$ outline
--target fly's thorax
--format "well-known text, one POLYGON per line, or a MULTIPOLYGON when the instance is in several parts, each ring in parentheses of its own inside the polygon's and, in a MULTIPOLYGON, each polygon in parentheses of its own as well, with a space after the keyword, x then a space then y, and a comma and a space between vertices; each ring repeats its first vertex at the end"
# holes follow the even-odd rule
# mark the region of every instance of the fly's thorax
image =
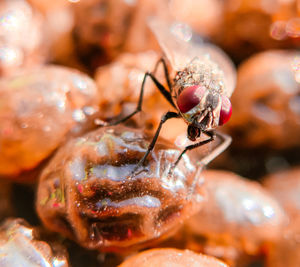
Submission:
POLYGON ((175 76, 173 85, 174 83, 175 98, 187 87, 198 85, 204 86, 208 90, 215 91, 222 95, 226 91, 225 84, 225 79, 224 72, 220 69, 218 65, 209 58, 209 56, 204 56, 200 58, 194 58, 182 71, 178 71, 175 76))

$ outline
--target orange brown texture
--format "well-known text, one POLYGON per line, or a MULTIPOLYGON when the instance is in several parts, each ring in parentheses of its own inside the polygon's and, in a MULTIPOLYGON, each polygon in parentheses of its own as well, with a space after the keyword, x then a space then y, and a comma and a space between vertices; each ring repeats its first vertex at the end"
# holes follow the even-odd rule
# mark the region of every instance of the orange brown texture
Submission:
POLYGON ((67 135, 76 135, 81 133, 88 121, 88 117, 96 110, 97 106, 98 98, 96 86, 90 78, 76 70, 55 66, 46 66, 29 70, 25 70, 15 75, 0 80, 0 122, 1 126, 0 133, 0 175, 5 176, 14 176, 19 174, 23 171, 32 169, 49 156, 65 139, 67 135))
POLYGON ((286 227, 282 228, 282 235, 278 242, 271 244, 268 248, 267 258, 266 259, 265 266, 270 267, 295 267, 299 265, 300 259, 300 253, 299 255, 300 247, 299 239, 300 231, 299 225, 300 223, 300 216, 294 216, 286 227))
POLYGON ((201 236, 217 244, 221 244, 234 247, 250 255, 256 255, 260 253, 265 243, 275 242, 281 237, 281 230, 286 222, 286 218, 285 214, 279 205, 265 189, 260 184, 245 179, 231 172, 209 170, 202 173, 204 178, 207 191, 205 204, 198 214, 191 218, 187 223, 187 229, 193 235, 201 236))
POLYGON ((299 5, 296 0, 287 1, 275 0, 268 1, 260 0, 228 0, 224 6, 222 26, 216 34, 214 39, 224 50, 230 54, 233 59, 240 61, 253 54, 268 49, 293 48, 299 47, 300 43, 299 19, 299 5))
POLYGON ((44 28, 44 21, 41 15, 29 5, 26 1, 19 0, 0 1, 0 76, 3 76, 13 74, 16 70, 24 67, 28 67, 41 64, 45 59, 45 52, 44 45, 45 45, 43 32, 44 28))
POLYGON ((194 214, 201 208, 202 199, 200 183, 198 192, 194 194, 190 189, 194 180, 198 178, 198 169, 186 154, 183 158, 170 177, 169 171, 180 152, 174 145, 162 139, 156 144, 155 149, 151 152, 144 165, 137 173, 131 176, 136 165, 145 153, 151 138, 140 130, 135 130, 119 125, 114 127, 101 128, 82 137, 71 140, 60 149, 44 170, 40 178, 37 196, 37 211, 44 224, 50 229, 77 241, 83 247, 105 251, 122 252, 147 246, 153 241, 167 235, 173 230, 179 227, 184 220, 194 214))
POLYGON ((300 98, 300 76, 298 68, 300 60, 300 56, 299 52, 291 50, 271 50, 253 56, 243 63, 238 70, 238 80, 236 89, 231 98, 233 109, 233 113, 228 128, 233 137, 233 145, 246 148, 265 146, 276 149, 288 148, 300 144, 300 140, 299 136, 300 130, 300 112, 299 108, 300 98))
POLYGON ((38 230, 30 226, 25 220, 20 218, 14 219, 11 218, 4 221, 0 228, 0 251, 1 255, 0 260, 0 265, 3 267, 19 266, 28 267, 36 267, 47 266, 54 267, 58 266, 65 267, 69 266, 66 249, 57 243, 49 243, 40 239, 40 235, 38 230))
POLYGON ((170 267, 168 266, 185 267, 187 266, 192 267, 225 267, 229 266, 213 257, 207 256, 203 254, 198 254, 188 250, 182 250, 171 248, 167 248, 163 249, 161 248, 159 249, 154 249, 145 251, 131 257, 124 262, 118 267, 130 267, 134 266, 145 267, 170 267))
POLYGON ((300 212, 300 167, 291 169, 274 173, 273 173, 264 177, 263 182, 265 187, 274 197, 285 210, 291 219, 299 216, 300 212))

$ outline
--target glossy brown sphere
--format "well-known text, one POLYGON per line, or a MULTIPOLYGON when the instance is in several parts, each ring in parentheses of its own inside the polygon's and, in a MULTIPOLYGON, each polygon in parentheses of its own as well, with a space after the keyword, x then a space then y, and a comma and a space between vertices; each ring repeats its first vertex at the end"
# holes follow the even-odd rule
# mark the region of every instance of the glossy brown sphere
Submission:
POLYGON ((28 267, 69 267, 67 251, 60 245, 55 243, 48 243, 40 239, 40 236, 38 230, 32 227, 23 219, 8 219, 0 226, 0 265, 3 267, 19 266, 28 267))
POLYGON ((284 171, 277 172, 266 176, 263 180, 264 185, 279 203, 285 210, 288 215, 292 218, 299 216, 300 212, 300 168, 289 169, 284 171))
POLYGON ((297 168, 289 169, 270 174, 264 177, 263 182, 264 185, 284 209, 289 217, 289 224, 282 229, 282 236, 280 240, 269 247, 269 252, 267 255, 267 266, 278 267, 292 267, 297 266, 300 260, 299 252, 300 250, 299 239, 298 239, 300 232, 300 218, 299 214, 300 208, 300 169, 298 166, 297 168))
POLYGON ((81 132, 88 120, 89 115, 95 111, 98 100, 97 90, 95 85, 91 79, 85 75, 75 70, 56 66, 44 66, 44 67, 26 70, 13 76, 8 77, 0 80, 0 122, 1 126, 0 133, 0 175, 16 175, 25 170, 29 170, 37 166, 40 162, 46 158, 63 142, 67 135, 75 135, 81 132))
POLYGON ((77 50, 83 62, 92 69, 108 62, 113 59, 122 52, 138 52, 145 51, 149 49, 158 48, 157 44, 147 24, 147 17, 161 13, 166 14, 166 9, 167 5, 166 1, 138 0, 131 1, 115 0, 85 0, 73 4, 75 15, 75 23, 74 34, 77 50))
POLYGON ((233 59, 240 61, 258 52, 269 49, 292 48, 296 48, 300 46, 299 17, 300 8, 297 0, 284 1, 278 0, 265 1, 263 0, 227 0, 224 5, 222 26, 216 34, 215 39, 219 45, 229 53, 233 59))
POLYGON ((131 5, 130 1, 116 0, 111 1, 105 0, 85 0, 74 3, 75 19, 76 23, 75 34, 84 42, 108 49, 113 49, 122 46, 124 43, 133 14, 136 5, 134 0, 131 5))
POLYGON ((272 244, 268 247, 268 252, 267 254, 265 266, 270 267, 294 267, 299 265, 300 259, 300 245, 299 241, 300 229, 299 224, 300 226, 300 219, 299 215, 292 217, 290 223, 286 227, 282 229, 282 234, 281 238, 276 243, 272 244))
POLYGON ((231 99, 233 107, 233 114, 230 122, 228 126, 233 137, 233 145, 241 147, 255 147, 264 146, 277 149, 288 148, 300 144, 300 140, 299 136, 300 130, 300 111, 299 107, 300 99, 300 89, 299 70, 297 70, 300 60, 300 54, 295 51, 272 50, 255 55, 243 63, 238 70, 238 78, 237 87, 231 99))
POLYGON ((175 146, 164 140, 159 140, 143 166, 132 177, 132 172, 139 161, 145 153, 151 138, 140 130, 135 130, 118 125, 114 127, 103 127, 80 138, 73 139, 62 147, 44 170, 40 178, 37 199, 37 211, 45 226, 54 231, 59 232, 75 240, 84 247, 106 251, 122 251, 145 246, 152 240, 157 239, 175 229, 186 219, 198 211, 202 204, 201 186, 195 195, 190 190, 192 183, 197 177, 199 169, 193 164, 188 156, 184 156, 170 176, 169 171, 180 152, 175 146))
POLYGON ((202 254, 198 254, 188 250, 180 250, 172 248, 168 248, 166 249, 154 249, 148 250, 131 257, 124 262, 118 267, 130 267, 134 266, 145 267, 170 267, 168 266, 185 267, 187 266, 192 267, 225 267, 229 266, 213 257, 207 256, 202 254))
POLYGON ((268 242, 276 242, 279 238, 281 233, 281 229, 286 221, 285 215, 282 209, 266 190, 256 182, 248 181, 235 174, 224 171, 211 171, 202 172, 204 178, 207 191, 207 196, 205 204, 200 212, 191 218, 187 223, 190 233, 194 235, 202 236, 225 246, 233 246, 251 255, 258 255, 264 244, 268 242))
POLYGON ((12 74, 18 69, 33 66, 42 63, 45 59, 45 46, 43 32, 44 28, 42 16, 35 10, 24 0, 9 0, 0 2, 0 76, 12 74))

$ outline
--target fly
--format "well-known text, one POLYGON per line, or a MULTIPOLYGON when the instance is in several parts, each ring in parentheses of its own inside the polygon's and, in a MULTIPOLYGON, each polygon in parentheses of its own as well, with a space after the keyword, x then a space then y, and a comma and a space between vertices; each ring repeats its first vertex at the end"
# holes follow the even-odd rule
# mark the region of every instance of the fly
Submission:
MULTIPOLYGON (((176 166, 184 154, 188 151, 209 143, 214 140, 217 134, 215 128, 226 123, 230 118, 232 111, 231 104, 229 99, 235 87, 236 74, 232 62, 222 50, 211 44, 200 44, 191 42, 190 38, 184 40, 185 36, 189 36, 189 28, 183 26, 179 23, 169 24, 153 17, 149 22, 149 26, 154 34, 164 53, 164 57, 158 61, 153 72, 146 72, 142 82, 139 99, 136 109, 130 114, 120 120, 110 123, 110 125, 115 125, 127 120, 142 110, 142 107, 145 83, 148 77, 152 80, 160 92, 177 112, 167 111, 162 117, 158 127, 150 144, 144 155, 135 168, 134 174, 143 165, 147 157, 154 147, 162 127, 165 122, 172 118, 182 118, 187 124, 187 137, 194 142, 203 134, 207 135, 208 139, 199 141, 193 144, 186 146, 178 157, 173 166, 176 166), (155 74, 159 64, 162 64, 167 84, 167 89, 156 79, 155 74), (172 82, 170 77, 173 77, 172 82)), ((220 134, 221 139, 224 139, 224 135, 220 134)))

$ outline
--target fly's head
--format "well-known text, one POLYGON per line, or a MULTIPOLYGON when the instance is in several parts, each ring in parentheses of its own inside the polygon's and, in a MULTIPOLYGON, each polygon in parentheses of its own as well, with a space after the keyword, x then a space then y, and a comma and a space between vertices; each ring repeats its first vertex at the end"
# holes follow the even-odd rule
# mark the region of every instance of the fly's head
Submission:
POLYGON ((212 129, 225 123, 229 120, 231 116, 232 110, 231 104, 229 98, 221 94, 217 91, 212 90, 208 89, 204 86, 200 85, 192 85, 184 88, 178 96, 177 99, 177 105, 180 112, 185 120, 188 124, 188 137, 191 141, 195 141, 200 135, 203 131, 212 129))

